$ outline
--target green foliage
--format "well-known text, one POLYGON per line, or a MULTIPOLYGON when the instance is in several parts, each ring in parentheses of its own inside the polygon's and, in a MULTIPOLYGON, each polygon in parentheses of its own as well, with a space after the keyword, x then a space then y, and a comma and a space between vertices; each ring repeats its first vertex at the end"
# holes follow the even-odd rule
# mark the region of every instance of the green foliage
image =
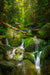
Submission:
POLYGON ((41 60, 41 75, 46 75, 50 73, 50 51, 49 53, 50 49, 50 45, 48 45, 44 50, 41 55, 40 62, 41 60))
POLYGON ((40 61, 41 61, 41 65, 42 67, 44 63, 45 64, 50 61, 50 57, 49 59, 50 53, 49 54, 50 49, 50 45, 46 46, 48 47, 44 47, 46 48, 42 51, 40 61))
POLYGON ((39 31, 38 31, 41 37, 46 39, 47 37, 49 40, 50 36, 50 32, 49 34, 50 28, 50 23, 45 24, 39 31))
POLYGON ((35 43, 32 38, 27 38, 24 42, 24 47, 26 52, 33 52, 35 49, 35 43))
POLYGON ((24 59, 28 59, 29 60, 33 63, 34 63, 34 58, 33 54, 29 53, 30 52, 25 52, 23 56, 24 59))
POLYGON ((10 45, 14 47, 16 47, 20 45, 22 41, 22 37, 23 37, 22 33, 14 30, 10 28, 8 28, 7 31, 6 36, 8 39, 10 45))

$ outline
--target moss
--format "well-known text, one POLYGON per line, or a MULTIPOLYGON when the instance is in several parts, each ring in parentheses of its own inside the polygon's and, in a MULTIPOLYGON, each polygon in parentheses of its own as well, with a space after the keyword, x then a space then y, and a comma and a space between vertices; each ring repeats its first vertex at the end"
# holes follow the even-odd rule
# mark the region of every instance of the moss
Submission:
POLYGON ((24 53, 22 52, 24 51, 20 48, 19 48, 15 50, 15 54, 19 53, 20 54, 24 53))
POLYGON ((16 64, 16 67, 12 70, 11 75, 37 75, 37 71, 34 65, 28 60, 23 60, 21 64, 21 66, 17 66, 16 64))
POLYGON ((12 50, 14 48, 7 46, 9 45, 0 45, 0 54, 4 54, 3 55, 4 60, 7 56, 7 52, 8 50, 12 50))
POLYGON ((39 52, 38 51, 34 53, 35 58, 36 58, 39 52))
POLYGON ((41 51, 45 48, 46 44, 45 45, 45 40, 40 39, 40 42, 38 46, 39 46, 39 51, 41 51))
POLYGON ((0 54, 0 60, 3 60, 3 54, 0 54))
POLYGON ((0 61, 0 69, 2 73, 2 75, 9 75, 9 74, 14 67, 14 64, 10 62, 6 61, 0 61))
POLYGON ((47 48, 46 46, 44 50, 41 54, 41 63, 43 63, 43 64, 47 62, 48 61, 50 61, 50 57, 49 59, 50 55, 50 52, 49 54, 50 49, 50 45, 47 46, 47 48))
POLYGON ((0 35, 0 39, 2 39, 6 37, 4 35, 0 35))
POLYGON ((27 38, 24 42, 24 47, 26 52, 31 52, 35 51, 35 42, 31 39, 33 38, 27 38))
POLYGON ((13 57, 14 60, 20 60, 20 54, 17 54, 16 56, 16 53, 13 57))
POLYGON ((14 47, 19 46, 21 44, 23 35, 21 35, 23 34, 12 29, 8 28, 7 31, 6 36, 8 39, 10 45, 14 47))
POLYGON ((9 40, 9 44, 13 47, 16 47, 20 45, 22 41, 23 40, 19 37, 20 38, 16 38, 12 39, 13 38, 7 39, 9 40))
POLYGON ((41 75, 50 75, 50 63, 48 63, 42 67, 41 70, 41 75))
POLYGON ((26 75, 37 75, 37 71, 34 65, 28 60, 25 60, 23 61, 26 73, 26 75))
POLYGON ((38 32, 39 32, 40 36, 41 37, 45 39, 46 39, 50 38, 50 32, 49 34, 50 28, 50 23, 48 23, 42 27, 38 32))
POLYGON ((48 47, 45 47, 44 51, 42 51, 41 58, 40 59, 41 63, 40 61, 41 65, 41 75, 47 75, 48 74, 49 75, 50 71, 50 67, 49 69, 50 63, 50 45, 46 46, 48 47))
POLYGON ((25 52, 23 56, 24 59, 28 59, 29 60, 33 63, 34 63, 34 55, 28 52, 25 52))

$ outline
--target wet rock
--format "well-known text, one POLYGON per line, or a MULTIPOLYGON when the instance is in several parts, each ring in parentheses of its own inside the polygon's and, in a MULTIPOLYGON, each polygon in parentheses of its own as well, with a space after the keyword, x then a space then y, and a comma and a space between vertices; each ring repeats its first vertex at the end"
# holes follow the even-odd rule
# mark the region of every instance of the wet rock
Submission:
POLYGON ((0 44, 6 44, 6 37, 4 35, 0 35, 0 44))
POLYGON ((46 48, 45 46, 44 52, 43 50, 41 56, 40 60, 41 62, 40 61, 41 65, 41 75, 49 75, 50 73, 50 51, 49 53, 50 49, 50 45, 49 44, 46 48))
POLYGON ((12 50, 14 48, 7 46, 9 45, 2 44, 4 45, 0 45, 0 54, 2 59, 7 59, 7 51, 12 50))
POLYGON ((22 55, 18 54, 17 55, 15 54, 12 59, 20 61, 23 59, 19 57, 22 55))
POLYGON ((3 75, 10 75, 11 70, 14 68, 14 63, 6 61, 0 61, 0 74, 3 75))
POLYGON ((15 65, 17 66, 12 70, 11 74, 13 75, 14 72, 14 75, 37 75, 37 71, 34 65, 28 60, 24 60, 20 65, 20 66, 15 65))
POLYGON ((9 43, 11 46, 16 47, 20 45, 22 41, 22 33, 16 31, 12 29, 8 28, 6 35, 6 36, 8 39, 9 43))
POLYGON ((19 53, 20 54, 24 53, 22 52, 24 51, 20 48, 19 48, 15 50, 15 54, 19 53))
POLYGON ((39 39, 40 42, 38 46, 39 47, 39 51, 42 51, 45 47, 47 43, 46 44, 45 40, 41 39, 39 39))
POLYGON ((23 56, 23 59, 27 59, 31 61, 33 63, 34 63, 34 59, 35 57, 32 53, 26 52, 25 52, 23 56))
POLYGON ((45 24, 39 31, 38 31, 40 35, 41 38, 45 39, 49 39, 50 37, 50 32, 49 34, 50 30, 50 23, 45 24))
POLYGON ((31 52, 35 51, 35 43, 33 39, 31 38, 27 38, 24 42, 24 47, 26 52, 31 52))
POLYGON ((24 60, 22 64, 23 64, 23 66, 25 69, 26 75, 37 75, 37 71, 34 65, 28 60, 24 60))
POLYGON ((26 52, 33 52, 38 50, 39 51, 43 50, 43 49, 46 45, 44 40, 40 39, 35 36, 32 38, 27 38, 24 42, 24 47, 26 52))
POLYGON ((3 60, 3 54, 0 54, 0 60, 3 60))

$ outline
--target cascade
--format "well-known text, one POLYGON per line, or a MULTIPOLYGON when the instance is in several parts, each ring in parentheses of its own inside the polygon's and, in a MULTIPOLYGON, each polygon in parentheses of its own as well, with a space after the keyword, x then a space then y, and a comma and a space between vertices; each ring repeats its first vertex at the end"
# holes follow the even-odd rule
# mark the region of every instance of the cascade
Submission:
MULTIPOLYGON (((21 45, 18 47, 14 48, 12 52, 11 51, 7 51, 7 53, 11 60, 13 57, 13 55, 15 55, 16 48, 17 49, 21 48, 22 49, 22 53, 20 57, 18 58, 22 58, 23 60, 23 58, 24 46, 23 47, 24 43, 24 40, 23 40, 21 45)), ((9 47, 10 46, 7 38, 6 39, 6 43, 9 47)))
MULTIPOLYGON (((40 62, 41 50, 37 55, 37 56, 38 57, 34 58, 35 64, 35 66, 40 73, 40 62)), ((33 54, 37 52, 38 52, 39 47, 38 49, 38 47, 40 43, 40 39, 34 38, 33 39, 35 42, 35 52, 33 52, 33 54)))
POLYGON ((40 59, 41 51, 40 51, 37 56, 35 60, 35 66, 40 73, 40 59))
POLYGON ((6 45, 10 46, 7 38, 6 39, 6 45))
POLYGON ((29 34, 31 31, 31 30, 27 28, 26 29, 26 30, 29 34))

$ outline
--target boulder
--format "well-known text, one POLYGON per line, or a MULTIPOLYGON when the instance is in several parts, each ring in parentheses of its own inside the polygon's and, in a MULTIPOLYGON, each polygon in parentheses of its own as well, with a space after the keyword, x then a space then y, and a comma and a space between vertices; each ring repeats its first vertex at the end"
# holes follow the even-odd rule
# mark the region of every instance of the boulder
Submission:
POLYGON ((11 71, 14 67, 14 63, 10 62, 9 60, 9 62, 4 60, 5 61, 0 61, 0 75, 10 75, 11 71))
POLYGON ((42 51, 40 59, 41 63, 40 61, 41 67, 41 75, 49 75, 50 73, 50 45, 46 46, 48 47, 44 47, 46 48, 42 51))
POLYGON ((26 52, 25 52, 23 56, 23 59, 27 59, 31 61, 33 63, 34 63, 34 59, 35 57, 32 53, 26 52))
POLYGON ((14 75, 38 75, 37 72, 36 68, 35 68, 34 64, 33 64, 28 60, 23 60, 22 63, 18 64, 18 67, 16 64, 16 67, 12 70, 11 75, 13 75, 14 72, 14 75))
POLYGON ((22 41, 22 36, 23 36, 21 32, 18 32, 12 29, 8 28, 7 31, 6 36, 8 39, 10 45, 14 47, 16 47, 20 45, 22 41))
POLYGON ((6 37, 4 35, 0 35, 0 44, 6 44, 6 37))
POLYGON ((4 45, 0 45, 0 57, 1 55, 0 60, 5 59, 7 59, 7 51, 9 51, 13 49, 13 48, 7 45, 3 44, 4 45))
POLYGON ((48 23, 44 25, 38 32, 39 33, 41 38, 45 39, 49 39, 50 37, 50 32, 49 34, 50 30, 50 23, 48 23))
POLYGON ((44 40, 42 39, 40 39, 35 36, 33 38, 29 38, 25 39, 24 43, 24 47, 26 52, 33 52, 38 50, 39 51, 43 50, 43 49, 46 45, 44 40))
POLYGON ((25 39, 24 43, 24 47, 26 52, 31 52, 35 51, 35 43, 33 39, 32 38, 29 38, 25 39))

